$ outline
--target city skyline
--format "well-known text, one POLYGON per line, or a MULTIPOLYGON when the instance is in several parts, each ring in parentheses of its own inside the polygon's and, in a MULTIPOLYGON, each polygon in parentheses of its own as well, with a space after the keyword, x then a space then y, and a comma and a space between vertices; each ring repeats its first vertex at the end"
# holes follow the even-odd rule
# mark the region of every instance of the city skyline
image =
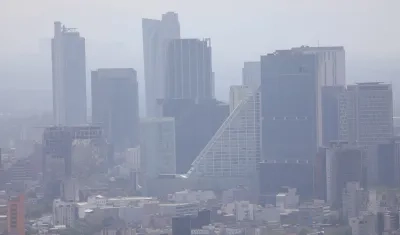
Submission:
MULTIPOLYGON (((395 122, 396 73, 391 68, 398 66, 384 61, 394 61, 400 33, 393 20, 397 18, 394 4, 362 3, 339 0, 325 4, 312 0, 305 2, 237 2, 230 0, 211 1, 150 0, 132 9, 135 0, 117 0, 106 7, 105 0, 51 2, 30 6, 32 11, 16 8, 15 2, 0 3, 0 19, 15 19, 3 29, 9 37, 0 39, 0 82, 6 66, 6 76, 21 82, 16 74, 29 74, 30 81, 38 86, 44 79, 51 78, 52 93, 46 100, 52 102, 52 114, 44 110, 46 95, 37 98, 33 93, 11 92, 3 102, 8 108, 0 106, 0 235, 104 235, 108 234, 131 235, 229 235, 400 235, 400 123, 395 122), (14 53, 21 49, 26 54, 37 36, 46 35, 44 25, 40 23, 36 31, 26 27, 26 35, 4 50, 4 43, 20 33, 20 27, 10 31, 10 26, 42 21, 53 26, 53 39, 40 41, 39 52, 16 63, 14 53), (360 63, 379 61, 367 68, 349 66, 349 58, 360 63), (32 96, 28 101, 18 100, 22 105, 10 110, 15 104, 15 96, 32 96), (354 73, 369 74, 358 82, 354 73), (2 13, 2 5, 17 14, 2 13), (59 17, 54 22, 47 19, 55 16, 59 17), (10 59, 2 63, 3 55, 10 59), (74 5, 74 14, 68 11, 74 5)), ((5 82, 4 89, 14 84, 5 82)))

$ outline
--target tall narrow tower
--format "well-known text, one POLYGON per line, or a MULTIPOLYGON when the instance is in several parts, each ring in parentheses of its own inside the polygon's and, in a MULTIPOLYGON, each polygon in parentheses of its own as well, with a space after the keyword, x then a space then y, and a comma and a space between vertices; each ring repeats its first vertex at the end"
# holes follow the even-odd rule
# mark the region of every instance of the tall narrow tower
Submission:
POLYGON ((164 99, 165 83, 165 71, 166 51, 169 40, 174 39, 180 39, 180 26, 177 13, 172 12, 168 12, 163 15, 161 20, 149 19, 142 19, 143 43, 144 64, 146 101, 146 116, 151 117, 159 116, 162 114, 158 111, 157 104, 157 99, 164 99))
POLYGON ((52 74, 53 96, 53 111, 54 121, 56 125, 68 125, 66 126, 86 124, 86 74, 85 51, 85 39, 74 29, 63 26, 60 22, 54 22, 54 37, 52 40, 52 74))

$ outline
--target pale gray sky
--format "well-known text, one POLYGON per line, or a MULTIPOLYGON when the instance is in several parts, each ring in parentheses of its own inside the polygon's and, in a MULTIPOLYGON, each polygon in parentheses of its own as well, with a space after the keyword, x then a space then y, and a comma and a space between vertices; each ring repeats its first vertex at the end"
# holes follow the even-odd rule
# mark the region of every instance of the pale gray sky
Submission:
MULTIPOLYGON (((0 58, 7 57, 6 63, 13 64, 30 61, 22 55, 38 53, 40 40, 52 37, 53 21, 59 20, 71 27, 76 27, 87 40, 87 50, 88 70, 100 67, 134 67, 139 72, 139 80, 143 80, 141 18, 160 18, 162 13, 173 11, 178 12, 181 25, 181 33, 183 37, 208 37, 212 39, 214 67, 216 74, 216 87, 227 94, 225 88, 230 84, 240 83, 242 61, 258 59, 260 55, 279 49, 302 45, 342 45, 346 48, 349 69, 354 68, 365 62, 374 61, 383 62, 376 75, 380 75, 380 69, 390 69, 398 67, 400 51, 400 0, 394 0, 111 0, 0 0, 0 58)), ((49 71, 45 75, 28 79, 29 84, 39 84, 38 86, 50 87, 49 71)), ((25 84, 22 78, 12 78, 13 73, 8 72, 10 84, 25 84)), ((352 75, 353 71, 349 71, 348 81, 359 80, 360 74, 352 75)), ((34 65, 26 65, 28 70, 33 69, 34 65)))

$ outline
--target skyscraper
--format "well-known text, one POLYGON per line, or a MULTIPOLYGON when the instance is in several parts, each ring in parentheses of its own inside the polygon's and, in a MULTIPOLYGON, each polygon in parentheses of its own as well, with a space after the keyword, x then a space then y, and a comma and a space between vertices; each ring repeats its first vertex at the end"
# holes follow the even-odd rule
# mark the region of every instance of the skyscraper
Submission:
POLYGON ((74 125, 81 125, 86 123, 87 108, 86 103, 86 73, 85 50, 85 40, 74 28, 67 28, 59 22, 54 22, 54 37, 52 40, 52 74, 53 96, 53 109, 54 121, 56 125, 65 125, 69 126, 74 125))
POLYGON ((136 147, 139 143, 140 122, 139 117, 138 84, 135 70, 130 68, 124 69, 99 69, 96 71, 92 71, 92 122, 101 125, 104 129, 107 138, 117 151, 123 151, 127 148, 131 148, 136 147))
POLYGON ((208 143, 202 150, 194 161, 188 175, 211 177, 248 177, 256 174, 257 170, 257 166, 261 158, 261 107, 260 102, 261 96, 259 92, 249 93, 238 106, 229 116, 208 142, 208 143))
POLYGON ((369 83, 359 83, 355 85, 348 85, 340 107, 340 113, 341 117, 340 130, 341 139, 349 141, 351 143, 356 143, 362 146, 372 146, 390 139, 393 137, 393 99, 392 86, 389 84, 385 84, 377 82, 373 82, 369 83))
POLYGON ((170 39, 180 39, 180 26, 177 13, 172 12, 168 12, 163 15, 161 20, 147 19, 142 19, 143 42, 144 64, 145 87, 146 95, 146 113, 148 117, 160 116, 161 114, 157 112, 157 99, 164 99, 165 85, 165 71, 166 49, 170 39))
POLYGON ((330 141, 334 141, 339 140, 339 125, 340 121, 339 118, 340 114, 339 112, 340 100, 345 90, 345 86, 323 86, 321 90, 322 119, 322 142, 323 146, 329 146, 330 141))
POLYGON ((340 119, 339 134, 341 139, 367 149, 368 180, 370 184, 376 184, 378 179, 378 158, 376 149, 378 144, 385 142, 393 137, 393 99, 392 86, 389 84, 383 84, 375 81, 371 83, 362 83, 347 86, 347 89, 340 102, 340 119))
POLYGON ((342 86, 346 85, 345 68, 345 52, 344 47, 340 46, 320 47, 316 47, 303 46, 296 48, 292 48, 293 51, 301 52, 305 54, 313 54, 317 56, 319 66, 318 67, 318 75, 320 82, 320 86, 342 86))
POLYGON ((213 82, 211 52, 211 43, 210 39, 201 40, 197 39, 174 39, 169 41, 166 53, 167 58, 166 65, 165 99, 211 99, 213 95, 213 91, 214 87, 213 82))
POLYGON ((261 57, 261 74, 262 114, 263 118, 262 131, 262 135, 264 158, 271 159, 282 160, 287 159, 312 160, 317 152, 318 142, 318 96, 319 85, 318 78, 318 64, 317 57, 313 54, 306 54, 290 50, 283 50, 261 57))
POLYGON ((182 174, 187 173, 196 157, 198 156, 228 116, 229 114, 229 106, 226 104, 214 99, 198 101, 191 99, 166 99, 162 105, 163 117, 175 117, 176 139, 176 172, 182 174))
POLYGON ((331 146, 326 150, 326 161, 327 199, 328 203, 336 207, 341 207, 342 203, 342 194, 343 190, 348 182, 358 182, 362 187, 366 187, 366 178, 365 155, 365 151, 358 147, 350 145, 346 142, 331 142, 331 146))
POLYGON ((249 87, 253 90, 257 90, 261 83, 261 63, 258 61, 255 61, 251 62, 244 62, 244 65, 242 69, 242 85, 245 85, 249 87))

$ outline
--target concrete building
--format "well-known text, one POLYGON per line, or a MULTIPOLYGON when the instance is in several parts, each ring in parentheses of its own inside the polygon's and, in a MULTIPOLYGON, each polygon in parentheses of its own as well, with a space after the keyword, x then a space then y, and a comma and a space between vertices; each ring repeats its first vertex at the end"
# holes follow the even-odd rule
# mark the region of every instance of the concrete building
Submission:
POLYGON ((261 63, 258 61, 253 61, 251 62, 244 62, 244 65, 242 69, 242 85, 248 86, 250 88, 254 91, 256 91, 259 87, 261 83, 261 63))
POLYGON ((280 193, 276 195, 276 207, 280 208, 281 210, 290 209, 297 209, 299 204, 299 194, 298 196, 295 188, 288 188, 286 193, 280 193))
MULTIPOLYGON (((49 197, 60 197, 60 184, 62 180, 73 176, 73 161, 72 157, 73 141, 90 140, 91 143, 95 143, 99 149, 104 146, 103 132, 101 127, 95 126, 62 127, 58 126, 53 126, 45 129, 43 135, 43 152, 42 150, 43 158, 43 178, 46 185, 51 187, 46 187, 46 194, 50 193, 49 197)), ((100 155, 98 159, 94 159, 97 160, 106 161, 108 156, 100 155)), ((94 165, 89 166, 86 164, 84 169, 93 169, 94 165)), ((92 156, 89 156, 90 164, 94 163, 92 156)))
POLYGON ((237 201, 239 202, 234 202, 234 212, 236 217, 236 221, 245 221, 254 220, 254 217, 255 205, 250 203, 249 201, 237 201))
POLYGON ((166 54, 167 59, 165 67, 166 71, 165 96, 166 99, 209 99, 213 98, 214 83, 213 79, 212 66, 211 40, 209 39, 202 40, 196 39, 171 39, 168 43, 166 54))
POLYGON ((141 162, 143 158, 141 152, 141 147, 138 147, 134 148, 129 148, 124 152, 125 158, 126 167, 130 170, 134 172, 141 172, 142 170, 142 162, 141 162))
POLYGON ((59 125, 65 125, 69 126, 86 124, 87 115, 86 96, 86 72, 85 49, 85 40, 75 29, 66 27, 61 24, 61 22, 54 22, 54 37, 52 40, 52 74, 53 96, 53 106, 54 124, 59 125))
POLYGON ((249 96, 252 95, 253 92, 250 87, 249 87, 245 85, 235 85, 230 87, 230 94, 229 99, 230 113, 232 113, 237 106, 249 96))
POLYGON ((176 174, 176 166, 175 121, 173 117, 163 117, 161 118, 146 118, 141 120, 141 130, 140 134, 141 138, 141 149, 142 159, 141 166, 143 173, 146 177, 155 178, 161 174, 176 174))
POLYGON ((66 202, 59 199, 57 199, 53 201, 53 225, 63 225, 67 227, 74 227, 75 223, 77 219, 77 207, 76 207, 74 202, 66 202))
POLYGON ((368 197, 368 191, 367 191, 360 187, 360 183, 358 182, 347 182, 342 195, 342 216, 347 219, 350 218, 357 217, 359 216, 361 212, 363 212, 367 211, 368 197))
POLYGON ((18 196, 12 196, 8 201, 8 210, 7 214, 8 222, 7 230, 9 235, 25 235, 25 198, 23 194, 22 194, 18 196))
POLYGON ((312 160, 316 154, 320 139, 319 124, 320 112, 318 103, 320 86, 318 78, 318 60, 316 55, 312 54, 306 54, 290 50, 282 50, 261 57, 261 75, 262 115, 263 119, 262 128, 263 154, 264 158, 271 160, 280 160, 293 159, 312 160))
POLYGON ((330 147, 326 151, 327 193, 327 202, 337 208, 342 207, 342 193, 346 186, 347 182, 358 182, 363 188, 366 184, 365 152, 361 148, 350 145, 346 142, 332 142, 330 147))
POLYGON ((137 78, 136 71, 130 68, 120 68, 116 69, 99 69, 91 72, 92 100, 92 122, 103 127, 106 136, 109 141, 117 151, 123 151, 127 148, 133 148, 139 145, 139 122, 139 99, 137 78))
POLYGON ((385 142, 393 137, 393 97, 391 84, 385 84, 374 82, 372 83, 361 83, 354 85, 349 85, 342 99, 340 106, 340 139, 348 141, 353 144, 366 148, 368 156, 367 160, 368 170, 368 180, 370 184, 376 184, 378 179, 378 171, 377 167, 378 159, 376 155, 376 145, 385 142))
POLYGON ((77 179, 71 178, 66 178, 65 180, 64 178, 61 184, 61 199, 66 202, 78 202, 79 200, 79 183, 77 179))
POLYGON ((163 14, 161 20, 149 19, 142 19, 143 46, 144 62, 145 92, 146 90, 146 113, 148 117, 153 117, 162 114, 157 111, 157 99, 164 99, 165 85, 165 79, 166 51, 169 39, 180 39, 180 26, 177 13, 169 12, 163 14))
POLYGON ((376 235, 376 215, 367 214, 366 215, 362 215, 358 217, 350 218, 349 220, 349 224, 351 228, 351 234, 354 235, 376 235))
POLYGON ((246 97, 230 115, 212 137, 207 144, 193 162, 191 168, 187 174, 188 176, 209 177, 238 177, 256 176, 257 166, 261 159, 261 127, 260 100, 261 96, 259 91, 246 97))

